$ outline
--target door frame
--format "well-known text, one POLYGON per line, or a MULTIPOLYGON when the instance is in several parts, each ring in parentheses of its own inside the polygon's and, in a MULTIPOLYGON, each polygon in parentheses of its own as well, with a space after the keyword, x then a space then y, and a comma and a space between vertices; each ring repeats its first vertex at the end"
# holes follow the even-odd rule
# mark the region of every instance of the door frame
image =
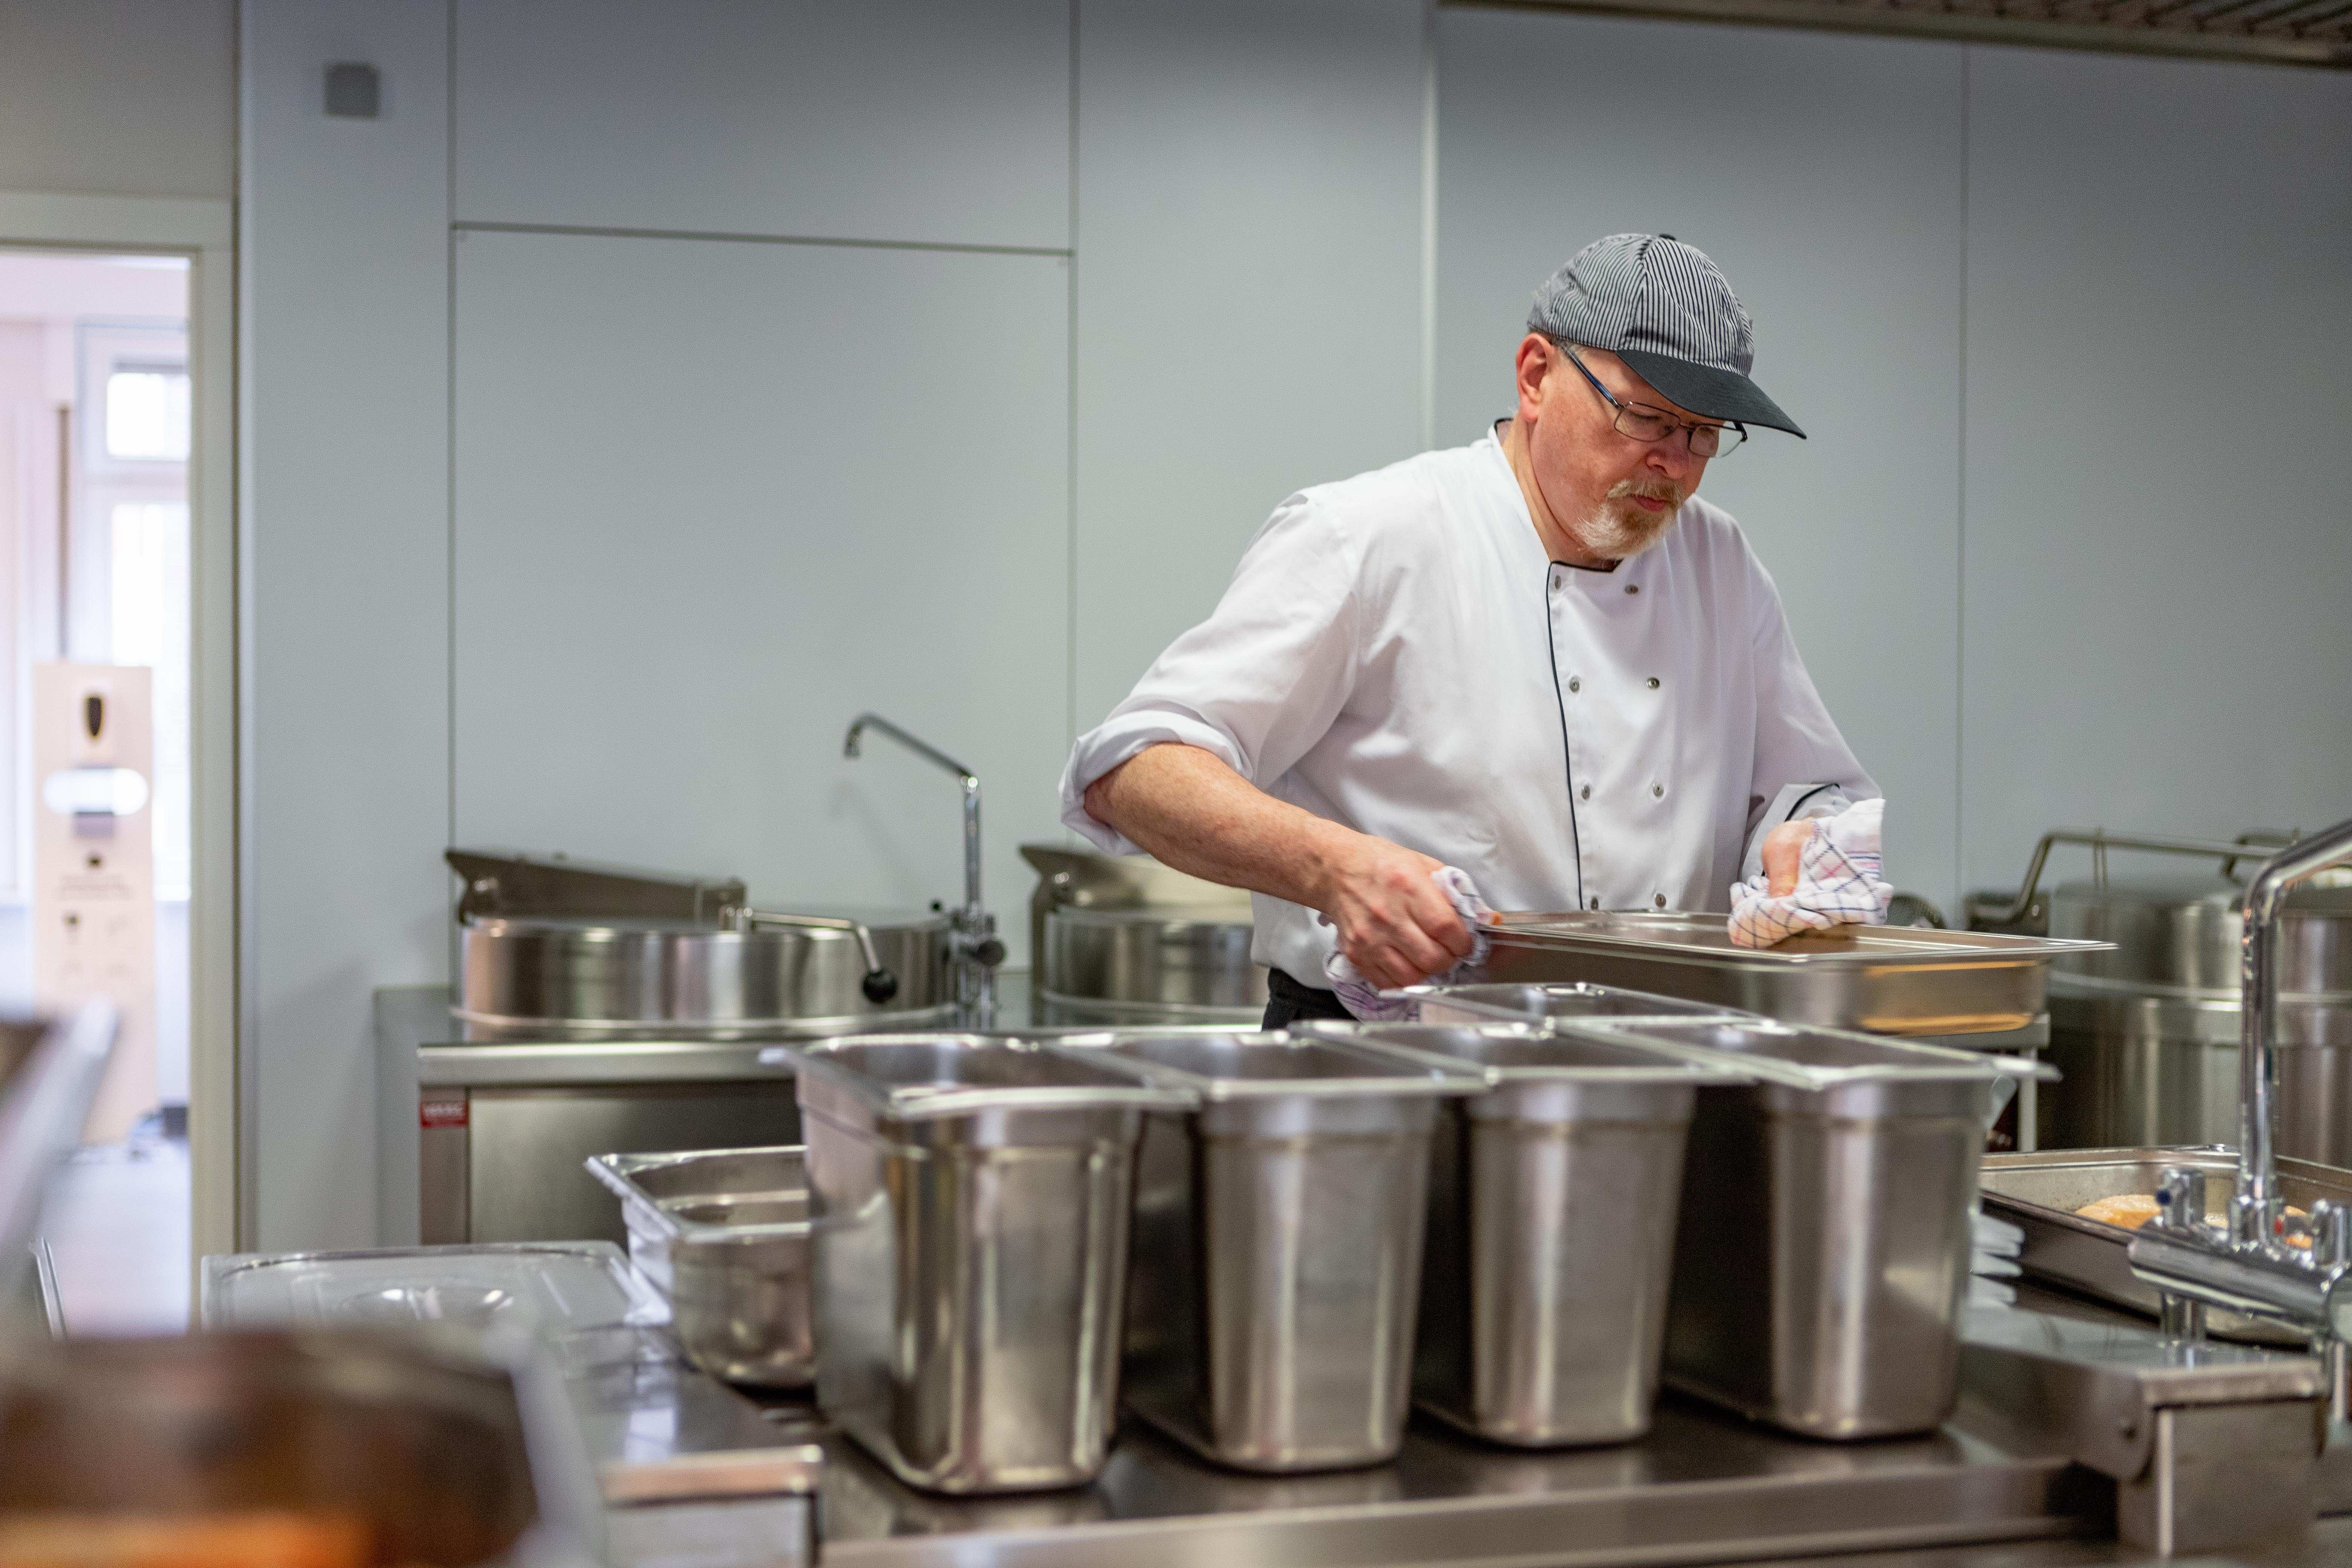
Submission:
POLYGON ((240 1070, 237 1027, 241 970, 238 933, 238 659, 234 205, 232 201, 0 191, 0 245, 15 247, 179 255, 189 258, 189 342, 193 421, 188 484, 191 540, 191 999, 189 1140, 192 1173, 191 1266, 205 1255, 239 1251, 250 1239, 251 1176, 240 1169, 241 1089, 250 1087, 250 1074, 240 1070))

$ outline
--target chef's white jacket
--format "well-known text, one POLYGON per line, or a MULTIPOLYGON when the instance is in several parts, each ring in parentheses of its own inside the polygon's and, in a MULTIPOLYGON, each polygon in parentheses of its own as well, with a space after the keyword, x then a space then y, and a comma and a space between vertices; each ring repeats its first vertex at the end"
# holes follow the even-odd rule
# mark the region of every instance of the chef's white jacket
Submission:
MULTIPOLYGON (((1549 562, 1507 458, 1492 431, 1483 440, 1293 494, 1255 534, 1213 615, 1173 642, 1106 721, 1077 741, 1062 780, 1063 820, 1108 852, 1137 847, 1084 810, 1086 786, 1150 744, 1175 742, 1204 749, 1276 798, 1461 868, 1496 910, 1727 910, 1731 883, 1753 872, 1763 830, 1792 816, 1818 815, 1879 794, 1832 722, 1796 649, 1773 583, 1727 512, 1693 498, 1658 545, 1606 571, 1549 562)), ((1254 958, 1320 987, 1337 934, 1306 908, 1256 894, 1254 958)))

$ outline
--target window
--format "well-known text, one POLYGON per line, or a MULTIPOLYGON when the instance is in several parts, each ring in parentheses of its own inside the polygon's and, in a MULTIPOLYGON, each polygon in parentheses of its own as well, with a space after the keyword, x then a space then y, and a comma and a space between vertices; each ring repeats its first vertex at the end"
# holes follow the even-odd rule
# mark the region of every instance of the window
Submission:
POLYGON ((183 366, 122 363, 110 370, 104 389, 104 437, 106 456, 117 459, 184 462, 188 458, 191 429, 189 376, 183 366))

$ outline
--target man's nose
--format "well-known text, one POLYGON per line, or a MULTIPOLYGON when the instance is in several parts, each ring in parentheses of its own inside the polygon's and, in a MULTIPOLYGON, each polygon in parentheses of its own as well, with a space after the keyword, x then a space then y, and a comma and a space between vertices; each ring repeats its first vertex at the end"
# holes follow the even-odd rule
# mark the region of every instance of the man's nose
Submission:
POLYGON ((1689 450, 1687 430, 1677 430, 1662 440, 1651 444, 1647 456, 1649 464, 1660 476, 1679 486, 1692 483, 1704 467, 1705 459, 1696 458, 1689 450))

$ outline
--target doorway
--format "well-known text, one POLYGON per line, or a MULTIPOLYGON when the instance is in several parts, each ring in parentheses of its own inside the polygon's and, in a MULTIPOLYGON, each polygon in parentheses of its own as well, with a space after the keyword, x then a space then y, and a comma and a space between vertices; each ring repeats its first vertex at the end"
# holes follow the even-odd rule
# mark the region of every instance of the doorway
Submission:
POLYGON ((191 474, 194 437, 189 257, 0 248, 0 1008, 47 1013, 103 994, 123 1019, 113 1059, 84 1133, 85 1145, 60 1178, 44 1229, 43 1282, 53 1321, 73 1333, 168 1331, 187 1321, 192 1258, 193 1180, 187 1137, 191 1086, 192 699, 191 474))

